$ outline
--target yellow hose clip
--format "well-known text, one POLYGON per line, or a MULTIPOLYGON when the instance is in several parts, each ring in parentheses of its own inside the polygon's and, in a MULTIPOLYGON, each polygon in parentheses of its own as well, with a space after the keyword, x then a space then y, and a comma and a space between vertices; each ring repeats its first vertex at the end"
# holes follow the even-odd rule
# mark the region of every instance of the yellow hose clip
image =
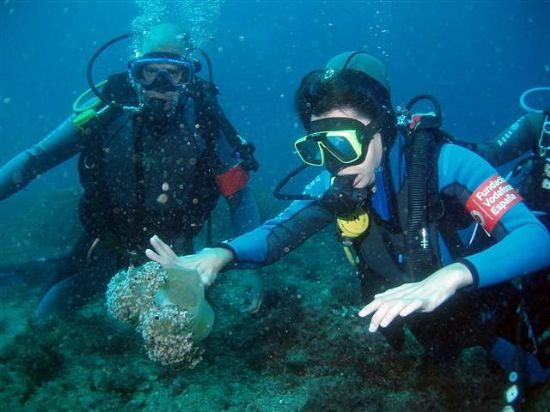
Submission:
MULTIPOLYGON (((102 103, 100 99, 96 96, 92 96, 92 89, 88 89, 78 97, 73 104, 72 109, 75 114, 73 121, 73 125, 78 128, 80 128, 87 124, 90 120, 96 117, 96 108, 102 103)), ((108 82, 105 80, 96 85, 96 88, 99 88, 103 86, 108 82)))
POLYGON ((358 211, 350 215, 343 217, 337 217, 337 224, 339 229, 340 229, 343 247, 347 258, 353 267, 359 265, 359 258, 354 253, 352 248, 354 239, 358 238, 366 232, 370 223, 368 215, 362 208, 358 211))
POLYGON ((337 224, 342 234, 342 237, 350 238, 354 239, 360 236, 366 232, 370 223, 368 215, 362 208, 358 211, 350 215, 343 217, 337 217, 337 224))

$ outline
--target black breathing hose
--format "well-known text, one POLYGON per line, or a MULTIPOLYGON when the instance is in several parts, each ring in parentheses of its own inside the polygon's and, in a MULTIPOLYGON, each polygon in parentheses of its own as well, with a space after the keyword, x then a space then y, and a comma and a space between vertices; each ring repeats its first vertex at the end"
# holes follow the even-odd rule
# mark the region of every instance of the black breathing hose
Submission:
POLYGON ((116 37, 112 39, 99 48, 92 56, 89 61, 87 67, 87 81, 89 86, 91 90, 104 104, 109 105, 111 102, 104 98, 102 94, 96 86, 93 80, 92 71, 95 62, 98 57, 102 52, 113 44, 119 41, 130 37, 132 33, 126 33, 126 34, 116 37))
POLYGON ((412 135, 412 139, 407 160, 408 166, 408 211, 407 228, 405 236, 410 281, 429 274, 435 267, 436 263, 432 236, 428 219, 428 183, 437 169, 433 166, 436 137, 434 136, 442 122, 440 103, 432 96, 424 93, 412 99, 406 106, 407 112, 417 103, 422 100, 427 100, 433 105, 435 116, 430 116, 425 119, 425 123, 418 124, 412 135))
POLYGON ((415 132, 408 160, 409 164, 408 175, 409 182, 408 191, 408 213, 406 239, 406 245, 408 252, 408 260, 410 275, 414 277, 426 275, 433 269, 433 247, 429 232, 427 198, 428 200, 428 181, 432 168, 431 164, 433 160, 433 140, 432 131, 428 129, 420 129, 415 132))

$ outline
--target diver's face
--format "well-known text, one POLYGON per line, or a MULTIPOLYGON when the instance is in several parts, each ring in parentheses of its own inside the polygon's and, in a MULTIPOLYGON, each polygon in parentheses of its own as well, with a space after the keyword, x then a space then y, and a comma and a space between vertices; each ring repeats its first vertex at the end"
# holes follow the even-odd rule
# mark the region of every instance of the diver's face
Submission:
POLYGON ((172 85, 181 84, 184 74, 182 68, 177 65, 170 63, 151 63, 144 67, 142 73, 142 84, 152 84, 161 74, 165 75, 172 85))
MULTIPOLYGON (((142 80, 143 84, 154 84, 160 76, 164 76, 169 83, 174 84, 179 84, 182 80, 183 72, 177 65, 168 63, 154 63, 146 66, 142 72, 142 80)), ((152 99, 158 99, 166 101, 165 110, 171 110, 176 104, 178 100, 180 92, 179 90, 172 90, 166 91, 157 89, 153 88, 142 90, 145 100, 152 99)))
MULTIPOLYGON (((356 175, 353 185, 354 188, 361 189, 370 186, 374 184, 374 171, 381 163, 383 151, 382 138, 380 133, 376 133, 368 145, 367 153, 363 162, 359 164, 341 168, 336 174, 341 176, 348 175, 356 175)), ((331 110, 319 116, 312 115, 311 120, 312 121, 330 118, 349 118, 357 120, 367 126, 372 120, 359 113, 354 108, 341 108, 331 110)))

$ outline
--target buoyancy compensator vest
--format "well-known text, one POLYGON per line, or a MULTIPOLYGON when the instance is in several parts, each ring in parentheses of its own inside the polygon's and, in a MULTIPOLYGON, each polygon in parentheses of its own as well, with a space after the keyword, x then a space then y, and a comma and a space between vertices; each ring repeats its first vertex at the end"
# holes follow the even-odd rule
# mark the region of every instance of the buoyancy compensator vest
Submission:
POLYGON ((450 252, 453 257, 459 257, 463 247, 453 226, 442 216, 456 213, 452 206, 445 203, 438 190, 438 172, 437 167, 440 149, 444 143, 453 141, 452 137, 441 129, 442 120, 440 106, 437 100, 429 95, 420 95, 411 100, 397 117, 399 130, 406 140, 404 146, 407 171, 402 188, 395 194, 393 207, 395 215, 389 222, 372 213, 372 229, 368 235, 378 239, 371 242, 362 242, 362 236, 358 236, 354 246, 361 261, 359 269, 360 278, 365 279, 374 274, 376 278, 380 278, 385 287, 422 279, 440 267, 440 252, 438 242, 438 232, 444 239, 446 244, 452 245, 450 252), (433 105, 433 111, 426 113, 413 113, 411 108, 424 99, 433 105), (384 274, 375 272, 374 268, 384 267, 384 274), (379 249, 382 244, 384 250, 379 249))
POLYGON ((140 117, 139 111, 125 110, 124 105, 133 106, 138 99, 125 73, 111 76, 102 91, 106 98, 118 104, 96 116, 79 128, 83 136, 79 169, 81 181, 85 191, 80 204, 80 217, 85 228, 95 237, 102 237, 107 231, 124 250, 143 246, 149 236, 155 232, 162 234, 168 239, 182 233, 188 238, 198 233, 216 203, 219 194, 215 181, 215 170, 219 168, 215 147, 220 127, 212 110, 199 107, 197 103, 208 89, 199 82, 195 87, 200 88, 181 99, 171 132, 165 135, 144 139, 148 131, 140 117), (165 156, 166 168, 146 170, 153 164, 147 149, 148 141, 152 145, 164 143, 165 156), (146 193, 154 179, 158 180, 153 186, 158 193, 146 193), (156 197, 156 204, 150 197, 156 197))

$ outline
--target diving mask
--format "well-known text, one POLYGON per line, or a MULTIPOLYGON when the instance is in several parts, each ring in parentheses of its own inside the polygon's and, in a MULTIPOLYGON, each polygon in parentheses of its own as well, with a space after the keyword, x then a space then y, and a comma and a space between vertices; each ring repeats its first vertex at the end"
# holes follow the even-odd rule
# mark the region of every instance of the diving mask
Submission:
POLYGON ((363 161, 366 155, 368 145, 376 133, 380 132, 382 123, 379 117, 367 125, 357 120, 349 118, 328 118, 312 121, 310 125, 309 134, 296 140, 294 144, 297 153, 303 162, 309 165, 316 166, 321 166, 335 161, 342 166, 346 166, 359 163, 363 161))
POLYGON ((193 62, 174 57, 145 57, 130 61, 128 68, 131 79, 136 83, 140 85, 146 90, 156 90, 162 92, 171 91, 175 91, 179 88, 191 82, 193 78, 195 70, 195 66, 193 62))

